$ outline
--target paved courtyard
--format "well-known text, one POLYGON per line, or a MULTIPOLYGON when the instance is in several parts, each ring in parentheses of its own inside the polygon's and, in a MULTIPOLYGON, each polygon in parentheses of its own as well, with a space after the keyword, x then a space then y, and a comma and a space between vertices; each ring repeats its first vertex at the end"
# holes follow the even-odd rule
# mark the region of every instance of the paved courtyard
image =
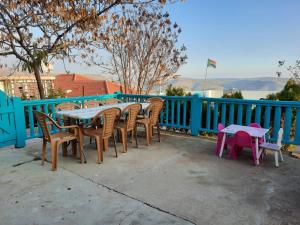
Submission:
POLYGON ((95 143, 91 144, 87 141, 85 147, 88 164, 80 164, 78 160, 70 156, 62 158, 60 150, 58 161, 58 168, 57 172, 52 172, 50 162, 41 167, 40 155, 41 143, 39 139, 31 140, 24 149, 16 149, 9 147, 0 149, 0 224, 6 225, 61 224, 69 225, 90 224, 112 225, 117 224, 145 225, 150 224, 163 224, 250 225, 272 225, 299 224, 300 218, 300 160, 292 158, 284 154, 285 161, 281 163, 279 169, 274 167, 273 155, 268 155, 258 168, 252 165, 251 154, 246 152, 237 161, 229 160, 225 157, 220 159, 214 155, 215 142, 202 138, 196 138, 188 136, 181 136, 163 135, 161 144, 155 141, 151 146, 145 146, 145 141, 140 138, 138 150, 130 145, 127 153, 121 153, 122 147, 118 143, 119 157, 115 159, 112 147, 104 155, 104 164, 96 164, 96 156, 95 143))

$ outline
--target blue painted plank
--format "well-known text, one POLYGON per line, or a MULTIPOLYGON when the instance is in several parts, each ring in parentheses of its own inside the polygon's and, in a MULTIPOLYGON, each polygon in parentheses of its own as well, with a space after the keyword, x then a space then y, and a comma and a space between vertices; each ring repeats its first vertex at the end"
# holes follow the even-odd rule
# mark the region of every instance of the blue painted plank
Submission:
MULTIPOLYGON (((264 128, 269 129, 270 127, 270 120, 271 112, 271 108, 268 104, 265 108, 264 123, 264 128)), ((269 139, 269 133, 266 134, 266 139, 269 139)))
POLYGON ((255 123, 260 124, 261 118, 261 105, 256 105, 255 114, 255 123))
POLYGON ((181 110, 181 102, 179 99, 177 102, 177 119, 176 123, 177 121, 177 126, 180 126, 180 122, 181 110))
POLYGON ((219 105, 218 103, 214 103, 214 121, 213 121, 214 123, 213 128, 214 132, 217 132, 218 131, 217 126, 218 128, 218 119, 219 109, 219 105))
POLYGON ((252 111, 252 105, 251 104, 247 104, 246 111, 246 116, 245 125, 247 126, 251 123, 252 111))
MULTIPOLYGON (((14 112, 10 112, 12 113, 8 113, 9 117, 9 121, 10 127, 14 127, 15 125, 14 112)), ((8 104, 8 108, 13 108, 13 102, 10 97, 7 102, 8 104)), ((15 132, 14 133, 15 135, 15 132)))
POLYGON ((284 142, 288 142, 290 139, 290 134, 292 122, 292 109, 291 107, 287 107, 285 108, 284 125, 284 129, 283 140, 284 142))
POLYGON ((206 129, 210 130, 210 129, 211 125, 210 127, 211 119, 211 102, 209 101, 207 101, 207 105, 206 118, 206 129))
POLYGON ((170 101, 166 100, 166 124, 169 124, 169 102, 170 101))
POLYGON ((244 105, 240 104, 238 106, 238 114, 237 123, 238 125, 242 125, 243 113, 243 106, 244 105))
POLYGON ((198 113, 199 119, 198 121, 199 131, 202 127, 202 115, 203 111, 202 113, 203 109, 203 101, 201 101, 199 100, 198 102, 199 106, 198 104, 199 109, 198 113))
POLYGON ((271 112, 271 108, 269 105, 265 107, 264 123, 264 128, 269 128, 270 126, 270 120, 271 112))
POLYGON ((32 106, 28 106, 28 110, 29 122, 30 134, 30 138, 34 138, 35 133, 34 130, 34 118, 32 106))
POLYGON ((193 136, 197 136, 198 135, 200 130, 201 130, 201 125, 202 117, 201 112, 202 114, 202 102, 199 98, 199 96, 198 94, 194 94, 191 99, 191 117, 190 119, 191 133, 193 136))
POLYGON ((234 124, 234 105, 235 104, 231 103, 229 109, 230 110, 229 113, 229 124, 234 124))
POLYGON ((15 115, 16 133, 16 140, 15 147, 18 148, 22 148, 25 146, 26 134, 25 115, 24 111, 24 107, 22 103, 21 104, 21 99, 17 97, 13 97, 13 102, 15 110, 14 116, 15 115))
POLYGON ((222 103, 221 119, 221 123, 225 126, 226 126, 226 104, 224 103, 222 103))
POLYGON ((49 114, 48 109, 48 104, 44 104, 43 107, 43 109, 44 113, 48 115, 49 114))
POLYGON ((171 125, 172 125, 176 124, 174 122, 175 118, 174 120, 175 116, 174 114, 175 114, 174 110, 175 106, 175 101, 173 100, 171 100, 171 125))
POLYGON ((294 141, 299 144, 300 144, 300 108, 299 106, 296 110, 296 121, 295 134, 294 141))
POLYGON ((187 107, 187 102, 185 99, 183 102, 183 126, 186 126, 186 121, 187 107))
POLYGON ((272 126, 274 126, 272 136, 272 141, 277 141, 277 135, 281 125, 281 108, 280 106, 276 106, 275 109, 274 121, 274 125, 272 126))

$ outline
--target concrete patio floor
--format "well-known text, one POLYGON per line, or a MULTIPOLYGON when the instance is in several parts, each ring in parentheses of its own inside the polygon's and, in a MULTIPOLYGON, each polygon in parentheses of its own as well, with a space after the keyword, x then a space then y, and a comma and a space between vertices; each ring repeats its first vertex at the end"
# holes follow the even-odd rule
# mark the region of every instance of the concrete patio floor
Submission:
POLYGON ((237 161, 215 157, 214 152, 215 142, 206 139, 183 136, 162 135, 162 143, 155 142, 150 146, 145 146, 145 140, 140 137, 138 150, 130 145, 127 153, 121 153, 122 147, 118 143, 119 157, 115 159, 112 147, 104 155, 104 164, 96 164, 96 155, 95 144, 85 144, 85 150, 87 157, 87 164, 80 164, 78 160, 70 156, 62 158, 60 150, 58 161, 58 170, 54 172, 50 171, 51 166, 48 162, 42 167, 39 160, 33 160, 35 156, 40 156, 41 142, 37 139, 29 141, 25 149, 15 149, 11 147, 0 149, 0 224, 6 225, 57 224, 82 224, 86 225, 91 224, 111 225, 116 224, 129 224, 133 225, 162 224, 251 225, 266 224, 270 225, 299 224, 300 218, 300 160, 292 158, 285 154, 284 159, 279 168, 275 168, 273 155, 268 155, 258 168, 252 165, 251 156, 245 152, 237 161))

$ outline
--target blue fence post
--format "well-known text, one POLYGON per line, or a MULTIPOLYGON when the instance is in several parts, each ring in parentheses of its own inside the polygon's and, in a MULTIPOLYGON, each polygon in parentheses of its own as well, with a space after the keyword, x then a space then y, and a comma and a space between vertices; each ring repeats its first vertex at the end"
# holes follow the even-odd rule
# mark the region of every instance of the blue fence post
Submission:
POLYGON ((14 113, 16 132, 16 140, 15 147, 17 148, 21 148, 25 147, 26 131, 25 120, 24 107, 22 103, 20 98, 16 97, 13 97, 13 102, 15 113, 14 113))
POLYGON ((193 136, 197 136, 199 134, 200 124, 201 119, 202 115, 200 115, 200 111, 201 103, 198 94, 194 94, 192 97, 191 104, 191 133, 193 136))

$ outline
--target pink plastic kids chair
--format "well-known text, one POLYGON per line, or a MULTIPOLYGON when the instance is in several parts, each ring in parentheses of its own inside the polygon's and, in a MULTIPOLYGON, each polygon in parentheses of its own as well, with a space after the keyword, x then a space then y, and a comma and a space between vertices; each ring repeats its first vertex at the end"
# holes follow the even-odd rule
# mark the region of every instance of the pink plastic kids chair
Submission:
MULTIPOLYGON (((261 125, 257 123, 250 123, 249 125, 250 127, 261 128, 261 125)), ((259 138, 258 140, 259 144, 261 144, 265 141, 264 140, 263 138, 259 138)), ((253 142, 255 143, 255 138, 253 138, 253 142)))
POLYGON ((252 151, 252 153, 254 165, 256 165, 256 150, 255 145, 252 140, 252 138, 247 132, 243 131, 240 131, 236 132, 233 138, 233 143, 231 146, 230 153, 229 151, 228 158, 234 157, 232 158, 237 159, 238 151, 242 151, 243 148, 250 148, 252 151))

